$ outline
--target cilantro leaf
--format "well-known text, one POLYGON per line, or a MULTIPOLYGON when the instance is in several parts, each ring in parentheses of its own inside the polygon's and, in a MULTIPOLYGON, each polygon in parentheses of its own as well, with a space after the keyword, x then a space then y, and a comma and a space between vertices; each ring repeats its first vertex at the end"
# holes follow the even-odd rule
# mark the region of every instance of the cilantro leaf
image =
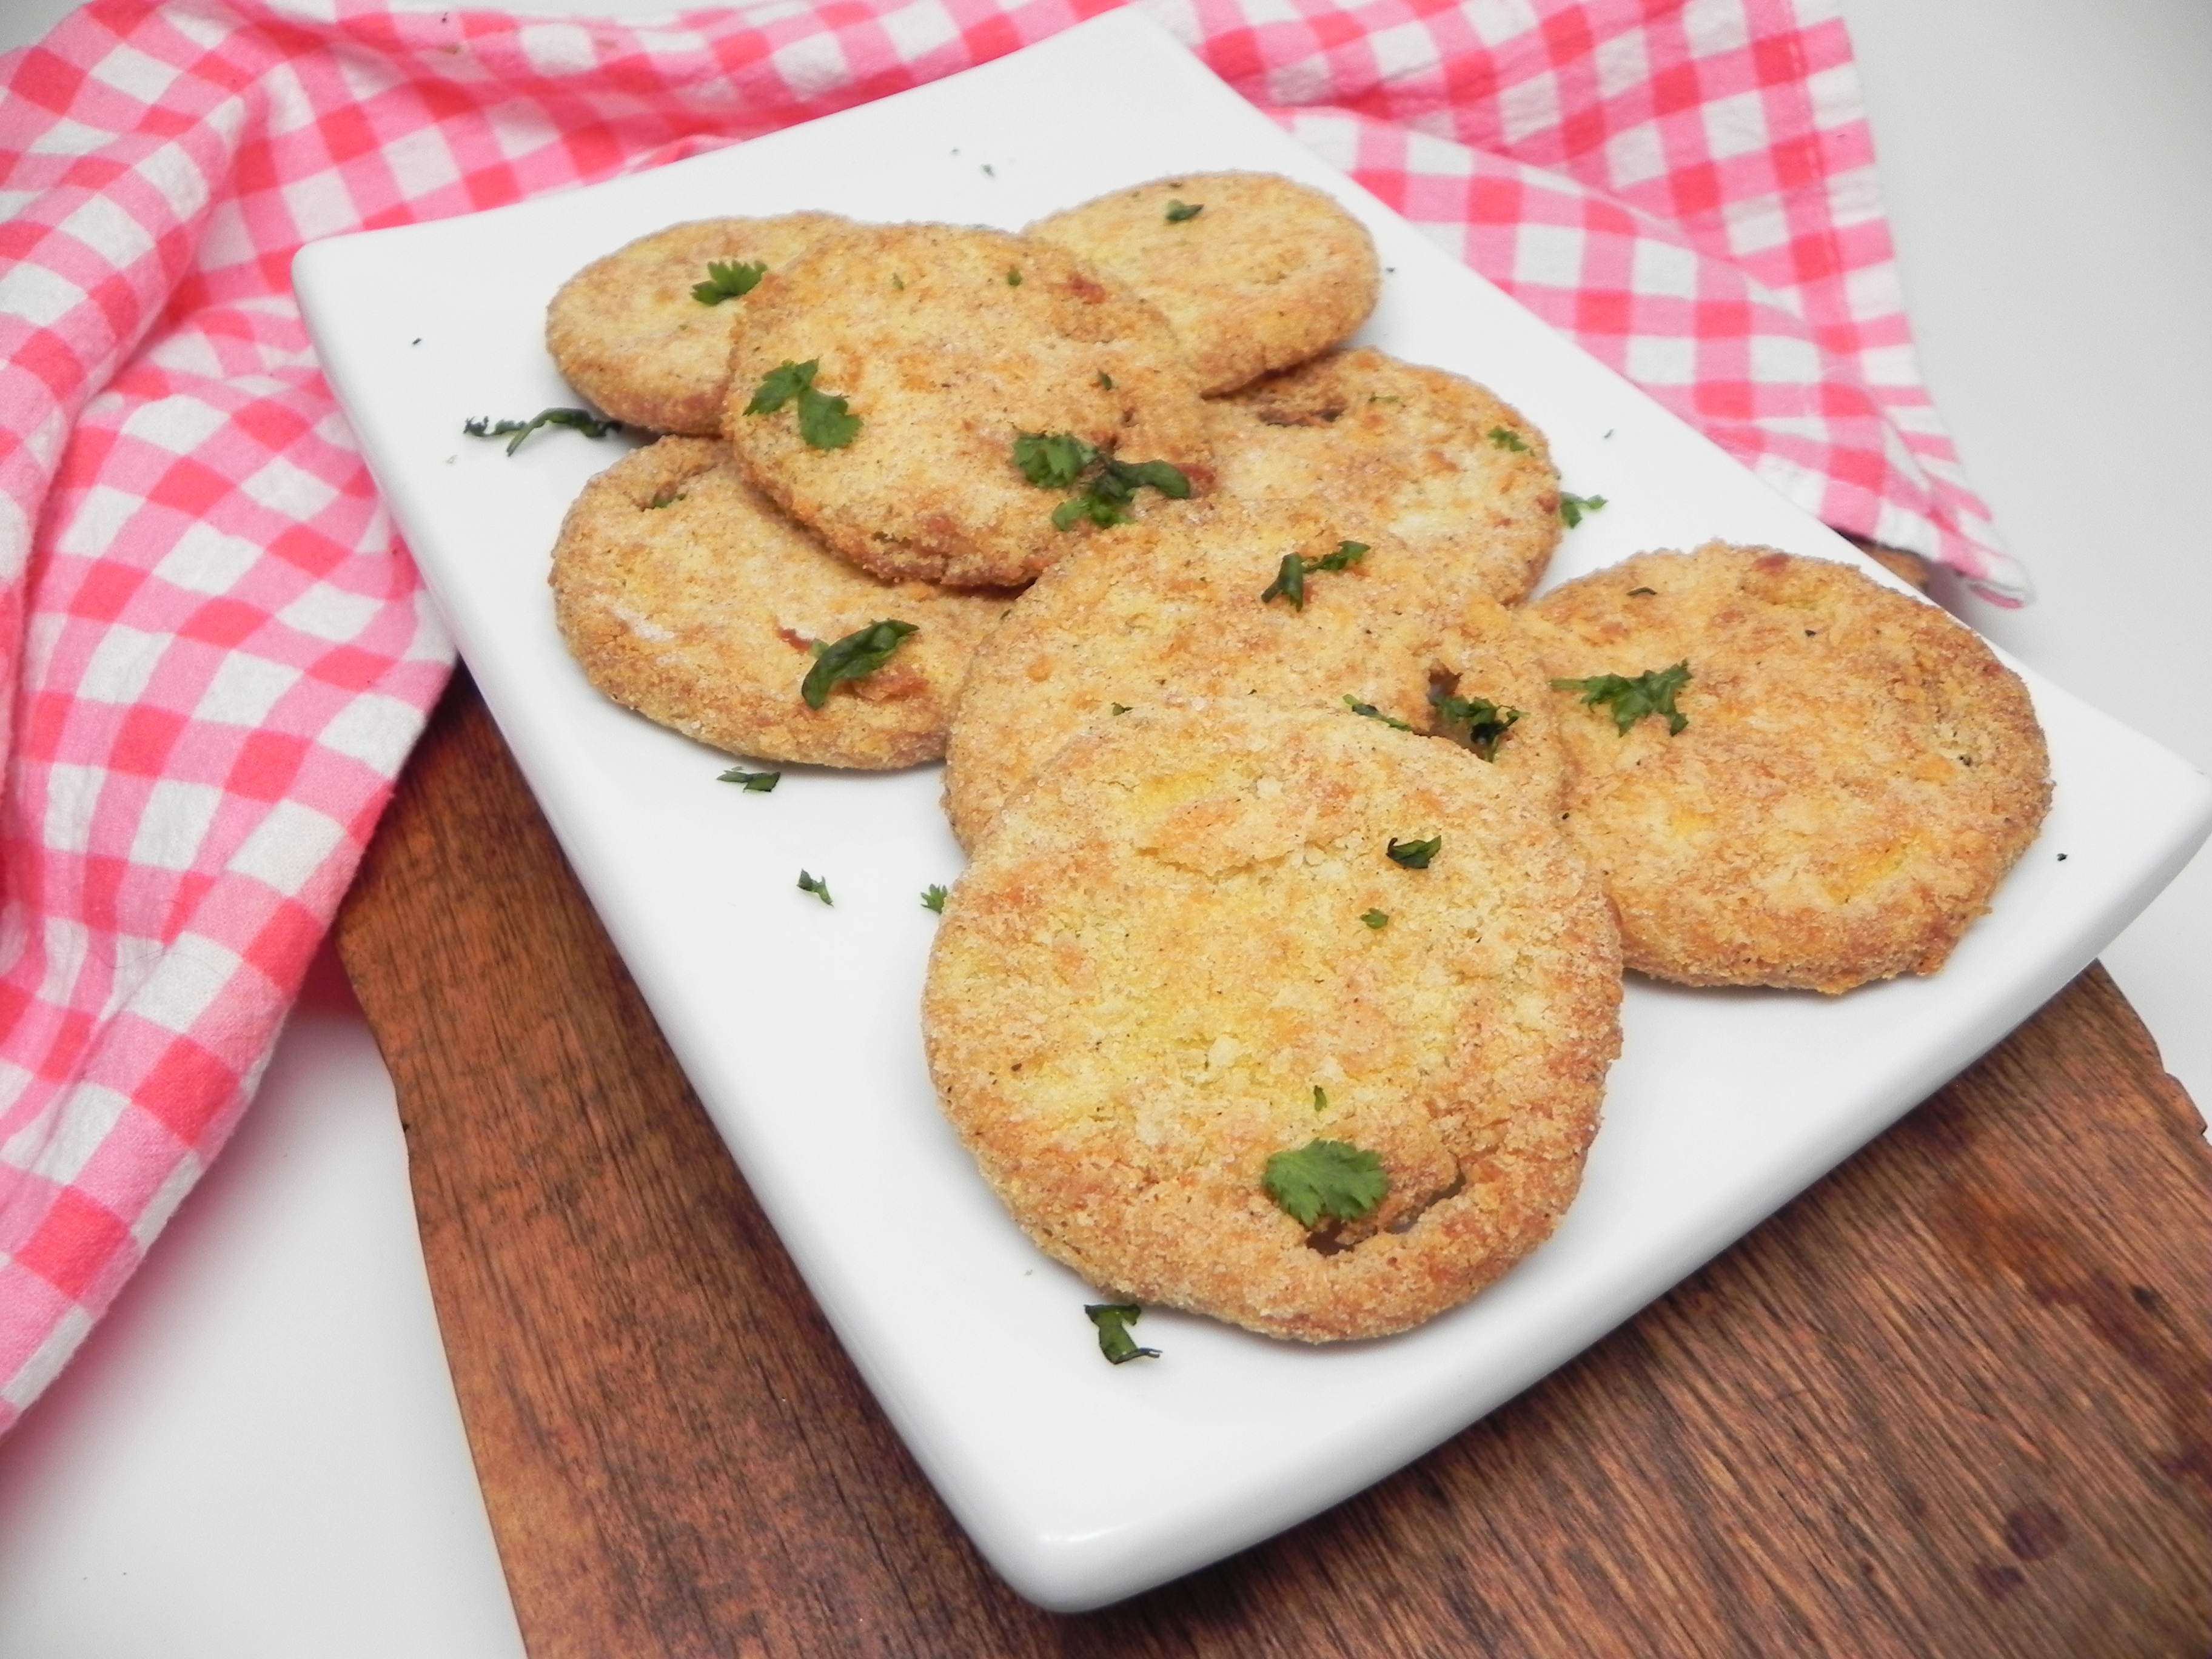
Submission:
POLYGON ((1379 931, 1388 926, 1390 919, 1389 914, 1377 909, 1371 909, 1362 915, 1361 919, 1369 928, 1379 931))
POLYGON ((1386 1197, 1390 1185, 1378 1155, 1343 1141, 1317 1139, 1298 1150, 1273 1154, 1267 1162, 1262 1185, 1268 1195, 1304 1227, 1312 1228, 1324 1216, 1355 1221, 1372 1212, 1386 1197))
POLYGON ((1559 510, 1567 528, 1576 528, 1585 516, 1602 509, 1608 503, 1602 495, 1585 497, 1562 491, 1559 510))
POLYGON ((717 781, 741 785, 746 793, 770 793, 776 787, 782 775, 780 772, 762 771, 757 772, 747 771, 741 767, 734 767, 717 775, 717 781))
POLYGON ((1465 726, 1468 729, 1468 746, 1480 757, 1494 763, 1498 747, 1516 722, 1524 717, 1524 710, 1502 707, 1483 698, 1463 698, 1437 690, 1431 691, 1430 699, 1444 726, 1465 726))
POLYGON ((1395 730, 1410 732, 1414 729, 1410 724, 1382 712, 1373 704, 1359 701, 1347 693, 1343 700, 1346 707, 1357 714, 1378 720, 1395 730))
POLYGON ((1518 432, 1510 428, 1501 425, 1492 428, 1486 435, 1491 442, 1502 449, 1514 453, 1526 453, 1530 447, 1518 432))
POLYGON ((711 307, 726 300, 742 297, 752 291, 768 271, 766 263, 708 262, 708 280, 694 285, 690 292, 696 301, 711 307))
POLYGON ((896 620, 880 620, 829 644, 815 642, 815 661, 802 682, 801 695, 808 708, 820 709, 824 706, 832 689, 839 683, 864 678, 884 667, 905 638, 919 631, 916 625, 896 620))
POLYGON ((787 361, 764 375, 743 411, 749 416, 775 414, 800 392, 811 388, 819 367, 818 357, 800 364, 787 361))
POLYGON ((1138 1346, 1127 1328, 1141 1317, 1141 1306, 1133 1304, 1085 1304, 1085 1312, 1097 1328, 1100 1351, 1110 1363, 1118 1365, 1137 1358, 1161 1357, 1158 1350, 1138 1346))
POLYGON ((825 450, 842 448, 850 444, 862 428, 862 419, 849 413, 846 397, 825 395, 809 386, 799 393, 798 422, 802 439, 811 447, 825 450))
POLYGON ((465 421, 462 429, 466 436, 490 438, 513 434, 505 453, 511 457, 531 434, 542 427, 559 427, 576 430, 586 438, 597 440, 621 428, 622 423, 580 408, 551 407, 541 410, 527 421, 478 417, 465 421))
POLYGON ((1083 473, 1098 459, 1096 447, 1072 433, 1027 433, 1018 434, 1012 447, 1013 461, 1029 483, 1041 488, 1073 489, 1083 473))
POLYGON ((1119 460, 1072 434, 1018 434, 1013 448, 1014 461, 1029 482, 1042 488, 1072 488, 1091 475, 1081 494, 1059 504, 1051 517, 1054 527, 1065 532, 1086 520, 1103 528, 1130 521, 1129 507, 1138 489, 1151 488, 1173 500, 1188 499, 1191 483, 1179 469, 1162 459, 1134 463, 1119 460))
POLYGON ((1386 847, 1386 856, 1402 867, 1413 870, 1425 870, 1443 844, 1440 835, 1427 840, 1401 842, 1394 837, 1389 839, 1386 847))
POLYGON ((1111 375, 1102 369, 1097 375, 1096 384, 1102 389, 1111 391, 1116 389, 1111 375))
POLYGON ((1184 223, 1197 217, 1204 210, 1204 204, 1187 204, 1178 200, 1171 199, 1165 209, 1164 218, 1167 223, 1184 223))
POLYGON ((1328 1097, 1323 1088, 1319 1085, 1314 1085, 1312 1091, 1314 1111, 1318 1114, 1327 1110, 1328 1104, 1328 1097))
POLYGON ((1681 732, 1689 722, 1676 708, 1676 696, 1692 677, 1686 659, 1666 669, 1650 671, 1632 679, 1614 673, 1581 679, 1554 679, 1550 683, 1554 690, 1580 691, 1586 707, 1610 704, 1618 732, 1625 736, 1638 720, 1648 715, 1666 719, 1670 736, 1681 732))
POLYGON ((1017 268, 1009 268, 1006 274, 1006 280, 1008 286, 1016 287, 1021 286, 1024 279, 1022 272, 1017 268))
POLYGON ((826 906, 835 905, 826 880, 816 878, 802 868, 797 884, 799 890, 813 894, 826 906))
POLYGON ((943 912, 950 891, 945 885, 933 884, 925 889, 921 898, 921 907, 940 915, 943 912))
POLYGON ((1305 576, 1324 571, 1341 571, 1358 563, 1370 550, 1368 544, 1346 540, 1329 554, 1309 559, 1292 553, 1283 556, 1274 581, 1262 592, 1260 602, 1264 605, 1278 598, 1287 599, 1294 610, 1303 611, 1305 601, 1305 576))
POLYGON ((1121 704, 1117 702, 1110 702, 1109 707, 1110 714, 1117 716, 1131 712, 1133 706, 1121 704))

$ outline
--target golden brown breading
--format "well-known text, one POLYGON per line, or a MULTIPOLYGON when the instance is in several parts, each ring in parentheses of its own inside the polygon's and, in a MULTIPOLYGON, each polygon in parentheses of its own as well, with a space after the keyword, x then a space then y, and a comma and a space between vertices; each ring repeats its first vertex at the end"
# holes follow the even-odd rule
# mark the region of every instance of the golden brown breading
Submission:
POLYGON ((1325 356, 1212 404, 1217 491, 1243 500, 1312 495, 1364 519, 1425 555, 1463 570, 1489 595, 1506 604, 1518 603, 1534 588, 1560 538, 1559 482, 1542 434, 1525 416, 1471 380, 1363 349, 1325 356))
POLYGON ((1215 708, 1132 714, 1079 737, 1000 817, 951 897, 932 957, 923 1008, 929 1064, 946 1110, 994 1188, 1037 1245, 1115 1297, 1191 1309, 1272 1334, 1315 1341, 1377 1336, 1415 1325, 1474 1295, 1548 1236, 1576 1191, 1619 1036, 1617 936, 1601 890, 1544 809, 1493 767, 1346 713, 1215 708), (1309 1231, 1262 1190, 1269 1158, 1334 1139, 1379 1156, 1390 1188, 1377 1210, 1309 1231), (1401 867, 1387 843, 1437 837, 1443 842, 1425 869, 1401 867))
POLYGON ((651 719, 732 754, 857 769, 898 769, 940 755, 952 702, 975 647, 1012 602, 1012 594, 879 582, 831 556, 744 481, 720 442, 668 437, 621 460, 591 481, 565 518, 551 572, 558 623, 572 653, 603 693, 651 719), (836 685, 818 711, 805 705, 799 692, 817 641, 832 642, 887 618, 918 626, 877 672, 836 685))
POLYGON ((845 558, 887 580, 920 578, 962 585, 1019 586, 1085 538, 1113 531, 1055 529, 1053 511, 1071 493, 1033 486, 1014 463, 1013 446, 1019 434, 1070 433, 1127 462, 1167 461, 1203 487, 1208 455, 1206 410, 1167 325, 1155 310, 1060 247, 988 230, 920 224, 860 228, 823 240, 763 283, 733 354, 725 430, 756 482, 845 558), (862 426, 846 447, 814 448, 803 437, 795 402, 770 415, 744 412, 765 377, 782 365, 817 362, 816 392, 844 398, 862 426))
POLYGON ((1118 276, 1167 314, 1209 395, 1232 391, 1261 374, 1291 366, 1345 340, 1367 319, 1379 295, 1380 269, 1371 239, 1364 226, 1327 194, 1275 174, 1223 173, 1182 175, 1111 194, 1034 223, 1028 234, 1062 244, 1118 276))
POLYGON ((727 386, 730 343, 750 305, 750 296, 706 305, 693 297, 693 288, 708 278, 710 261, 779 268, 822 234, 850 223, 837 215, 803 213, 769 218, 726 218, 679 224, 640 239, 584 268, 562 286, 548 307, 547 346, 565 378, 598 407, 620 421, 658 432, 711 436, 719 434, 727 386))
POLYGON ((1839 992, 1872 980, 1937 970, 2037 832, 2051 796, 2047 751, 2025 687, 1973 634, 1934 605, 1899 594, 1838 563, 1713 542, 1691 553, 1650 553, 1553 590, 1528 611, 1550 675, 1579 680, 1609 674, 1632 678, 1686 661, 1692 677, 1676 702, 1688 725, 1678 736, 1653 716, 1620 733, 1609 706, 1587 707, 1577 690, 1553 691, 1569 757, 1570 830, 1614 895, 1629 965, 1658 977, 1698 985, 1768 985, 1839 992))
MULTIPOLYGON (((1516 617, 1493 602, 1436 578, 1427 562, 1351 515, 1309 501, 1219 505, 1147 520, 1058 565, 1018 600, 977 654, 956 712, 947 750, 946 806, 957 837, 973 848, 1000 806, 1078 732, 1113 716, 1115 707, 1148 708, 1170 702, 1345 708, 1347 696, 1426 732, 1443 728, 1432 690, 1525 711, 1495 745, 1495 765, 1549 805, 1559 801, 1563 764, 1544 678, 1516 617), (1261 602, 1287 554, 1317 562, 1349 539, 1370 544, 1348 568, 1305 575, 1303 610, 1281 599, 1261 602)), ((1491 764, 1457 750, 1468 765, 1491 764)))

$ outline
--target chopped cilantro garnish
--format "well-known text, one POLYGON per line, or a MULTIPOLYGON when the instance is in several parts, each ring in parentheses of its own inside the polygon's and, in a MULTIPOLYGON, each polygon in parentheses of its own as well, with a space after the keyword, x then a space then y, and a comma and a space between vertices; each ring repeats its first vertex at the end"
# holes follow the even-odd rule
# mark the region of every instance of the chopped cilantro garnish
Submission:
POLYGON ((1328 1100, 1324 1089, 1318 1085, 1314 1085, 1312 1090, 1314 1111, 1317 1114, 1326 1111, 1328 1105, 1328 1100))
POLYGON ((1109 707, 1109 711, 1112 715, 1118 716, 1131 712, 1132 706, 1121 704, 1117 702, 1110 702, 1109 707))
POLYGON ((1040 434, 1018 434, 1012 448, 1014 462, 1027 480, 1040 488, 1070 489, 1091 475, 1082 493, 1055 507, 1051 522, 1063 532, 1086 520, 1103 528, 1129 521, 1127 508, 1139 488, 1152 488, 1171 499, 1188 499, 1192 489, 1185 475, 1165 460, 1130 463, 1119 460, 1071 433, 1040 434))
POLYGON ((543 410, 526 421, 480 417, 464 421, 464 434, 483 439, 512 435, 505 453, 513 455, 529 434, 542 427, 561 427, 574 430, 594 441, 621 428, 621 422, 579 408, 554 407, 543 410))
POLYGON ((896 290, 902 291, 906 286, 901 275, 895 272, 892 276, 892 285, 896 290))
POLYGON ((1071 433, 1018 434, 1013 446, 1013 460, 1028 482, 1041 488, 1066 489, 1073 487, 1084 471, 1098 459, 1095 447, 1071 433))
POLYGON ((843 447, 851 443, 861 428, 862 421, 848 412, 848 399, 823 393, 813 386, 820 360, 813 359, 803 363, 785 362, 765 374, 743 411, 749 416, 776 414, 796 398, 800 435, 810 447, 826 450, 843 447))
POLYGON ((708 280, 695 285, 691 291, 694 299, 702 305, 714 306, 726 300, 742 297, 755 289, 769 270, 765 263, 708 262, 708 280))
POLYGON ((1402 867, 1413 870, 1425 870, 1443 846, 1441 835, 1425 841, 1400 842, 1394 837, 1388 842, 1385 853, 1390 860, 1402 867))
POLYGON ((757 772, 749 771, 741 767, 734 767, 717 775, 717 781, 740 785, 747 793, 770 793, 776 787, 782 775, 780 772, 761 771, 757 772))
POLYGON ((1607 499, 1601 495, 1585 497, 1564 491, 1561 495, 1559 510, 1566 527, 1571 528, 1577 526, 1584 516, 1602 509, 1607 504, 1607 499))
POLYGON ((1515 723, 1523 717, 1524 711, 1499 706, 1484 698, 1463 698, 1437 690, 1431 691, 1430 699, 1445 728, 1461 726, 1467 727, 1467 744, 1480 758, 1494 762, 1498 746, 1515 723))
POLYGON ((1190 204, 1171 199, 1167 205, 1164 215, 1165 222, 1170 223, 1184 223, 1197 217, 1204 210, 1204 204, 1190 204))
POLYGON ((1371 909, 1363 915, 1361 919, 1369 928, 1379 931, 1388 926, 1390 919, 1389 914, 1377 909, 1371 909))
POLYGON ((1305 602, 1305 576, 1320 572, 1345 570, 1359 562, 1370 550, 1369 545, 1348 540, 1341 542, 1333 553, 1308 560, 1295 554, 1284 555, 1275 579, 1261 594, 1260 602, 1264 605, 1279 597, 1287 599, 1294 610, 1302 611, 1305 602))
POLYGON ((1382 711, 1371 703, 1361 702, 1347 693, 1343 700, 1346 707, 1357 714, 1378 720, 1395 730, 1410 732, 1414 729, 1409 723, 1397 719, 1382 711))
POLYGON ((1273 1154, 1267 1162, 1262 1185, 1268 1196, 1302 1225, 1310 1229, 1325 1216, 1345 1220, 1357 1220, 1372 1212, 1386 1197, 1390 1185, 1378 1155, 1343 1141, 1317 1139, 1298 1150, 1273 1154))
POLYGON ((937 914, 942 915, 948 895, 948 889, 941 884, 931 884, 924 890, 921 898, 922 908, 937 914))
POLYGON ((1023 274, 1018 268, 1009 268, 1006 275, 1006 280, 1008 286, 1016 287, 1022 285, 1024 279, 1023 274))
POLYGON ((1492 428, 1486 435, 1492 444, 1509 452, 1522 453, 1528 451, 1530 447, 1519 433, 1512 428, 1502 425, 1492 428))
POLYGON ((1127 1328, 1141 1317, 1142 1308, 1136 1304, 1085 1304, 1085 1312, 1097 1328, 1100 1351, 1110 1363, 1118 1365, 1139 1358, 1160 1358, 1159 1351, 1138 1346, 1127 1328))
POLYGON ((1688 725, 1687 718, 1676 709, 1676 696, 1692 677, 1686 659, 1666 669, 1650 671, 1632 679, 1614 673, 1581 679, 1554 679, 1550 683, 1554 690, 1580 691, 1585 706, 1609 704, 1619 733, 1625 735, 1638 720, 1648 715, 1666 719, 1670 735, 1678 734, 1688 725))
POLYGON ((884 667, 905 638, 919 631, 916 625, 896 620, 881 620, 830 643, 816 642, 813 647, 816 659, 801 684, 801 696, 811 709, 823 708, 833 688, 839 683, 864 678, 884 667))
POLYGON ((799 890, 813 894, 827 907, 834 904, 826 880, 816 878, 802 868, 797 884, 799 890))
POLYGON ((1109 374, 1101 370, 1097 378, 1097 384, 1103 389, 1110 391, 1115 389, 1115 382, 1109 374))

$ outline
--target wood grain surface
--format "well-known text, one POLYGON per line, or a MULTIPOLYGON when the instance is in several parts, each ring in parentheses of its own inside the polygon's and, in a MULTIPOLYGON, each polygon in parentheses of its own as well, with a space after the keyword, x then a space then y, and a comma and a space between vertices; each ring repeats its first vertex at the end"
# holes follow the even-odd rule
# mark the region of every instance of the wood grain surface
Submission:
POLYGON ((1842 1170, 1586 1355, 1401 1473, 1300 1528, 1170 1586, 1090 1615, 1048 1615, 1006 1589, 939 1504, 838 1347, 677 1068, 464 676, 410 766, 340 921, 338 948, 398 1084, 429 1273, 480 1478, 532 1659, 758 1659, 762 1656, 1442 1656, 1881 1659, 2202 1659, 2212 1647, 2212 1164, 2197 1118, 2109 980, 2094 968, 1993 1053, 1842 1170))

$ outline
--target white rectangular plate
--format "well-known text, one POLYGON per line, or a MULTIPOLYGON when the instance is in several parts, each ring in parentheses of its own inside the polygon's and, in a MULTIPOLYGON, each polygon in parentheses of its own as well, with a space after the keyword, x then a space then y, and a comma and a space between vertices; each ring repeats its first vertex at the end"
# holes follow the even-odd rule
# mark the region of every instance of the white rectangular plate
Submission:
POLYGON ((1080 1309, 1094 1293, 1034 1250, 999 1207, 939 1115, 922 1060, 917 1002, 934 922, 918 896, 963 865, 939 811, 937 769, 873 776, 792 769, 772 796, 716 783, 726 759, 612 706, 590 689, 556 635, 545 574, 562 511, 611 450, 562 432, 537 435, 515 456, 460 436, 462 420, 574 402, 541 345, 544 304, 570 272, 627 240, 679 219, 824 208, 868 220, 933 219, 1010 227, 1115 187, 1182 170, 1270 169, 1328 190, 1372 228, 1389 275, 1363 342, 1480 379, 1546 430, 1569 489, 1611 503, 1566 538, 1553 579, 1717 536, 1853 561, 1849 546, 1285 136, 1150 23, 1123 11, 955 78, 652 173, 468 217, 328 240, 301 253, 295 276, 324 365, 492 711, 696 1089, 848 1348, 951 1509, 1016 1589, 1048 1607, 1074 1610, 1127 1595, 1257 1540, 1375 1481, 1530 1384, 1717 1253, 1970 1062, 2075 975, 2179 867, 2212 822, 2212 786, 2180 760, 2031 676, 2059 786, 2045 832, 1942 974, 1841 997, 1629 988, 1626 1041, 1581 1196, 1551 1243, 1475 1302, 1404 1337, 1314 1350, 1157 1310, 1140 1327, 1161 1360, 1109 1368, 1080 1309), (801 867, 829 880, 834 909, 796 890, 801 867))

